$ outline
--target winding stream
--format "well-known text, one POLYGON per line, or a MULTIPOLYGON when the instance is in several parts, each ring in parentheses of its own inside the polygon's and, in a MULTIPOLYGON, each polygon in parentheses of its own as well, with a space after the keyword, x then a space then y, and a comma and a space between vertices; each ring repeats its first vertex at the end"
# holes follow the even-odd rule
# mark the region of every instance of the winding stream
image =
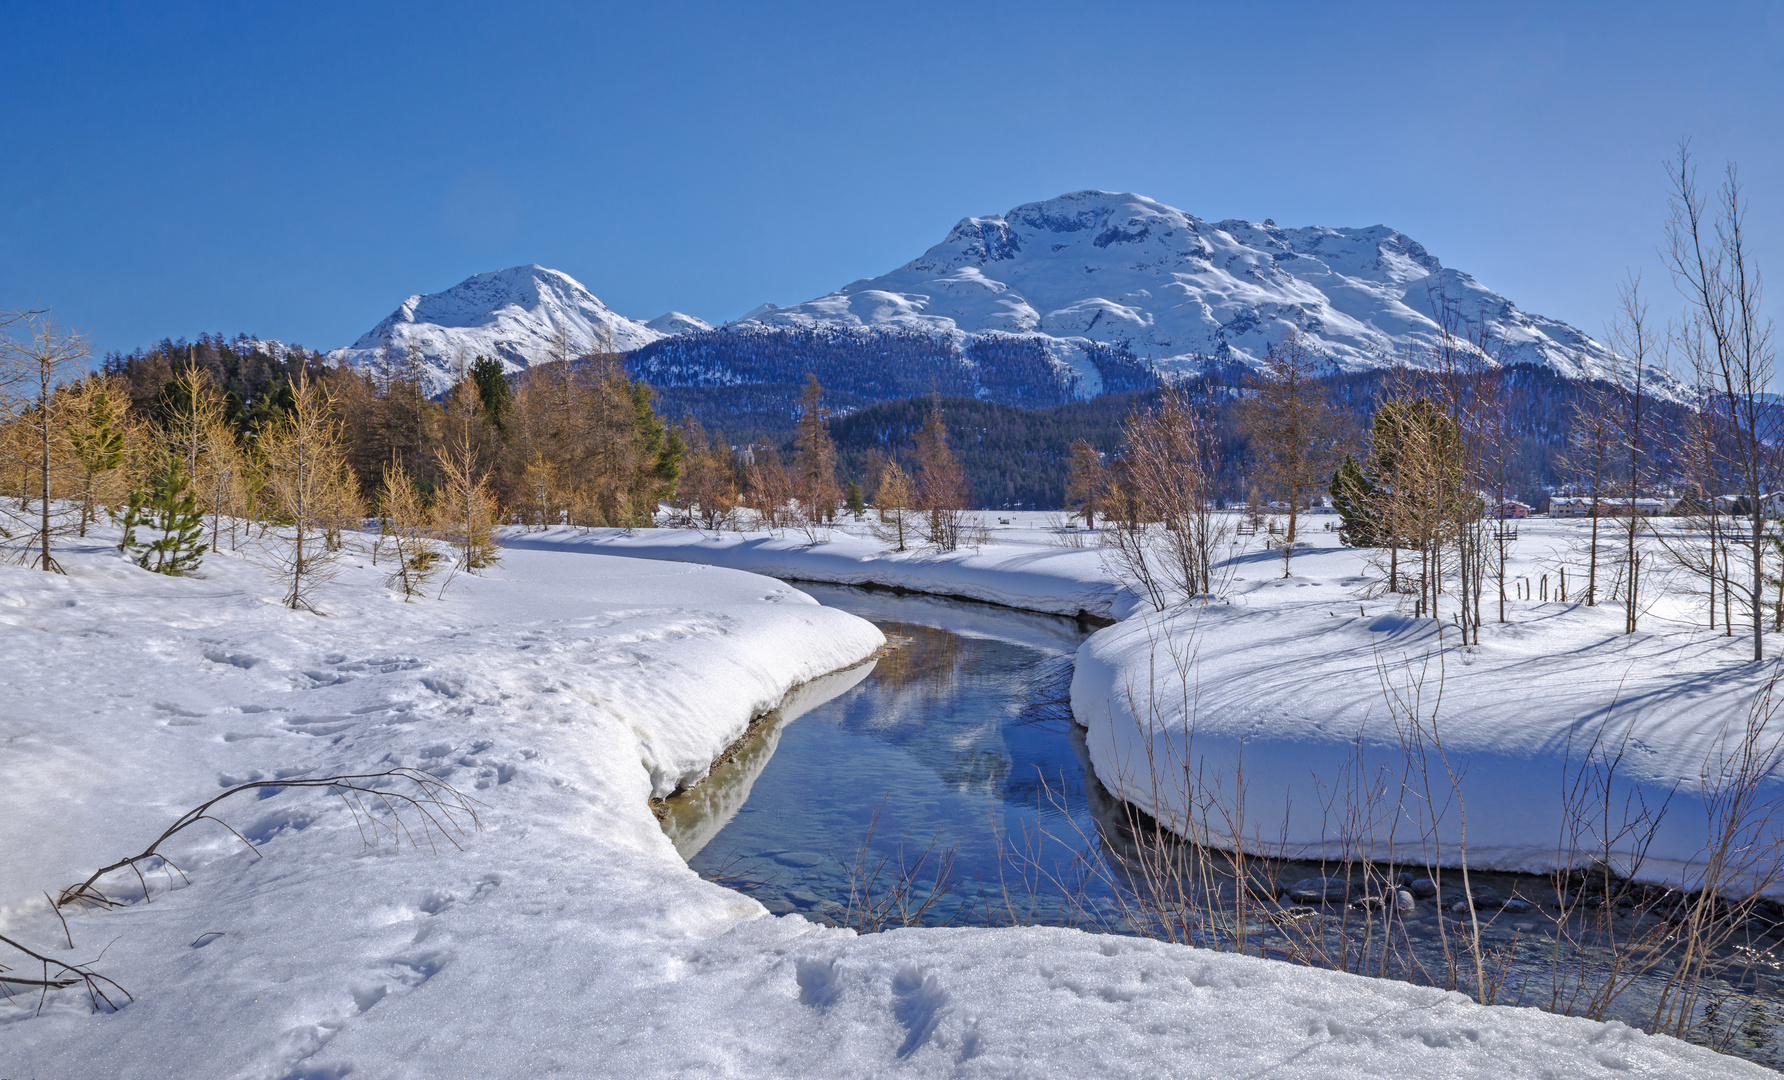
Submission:
MULTIPOLYGON (((1095 834, 1084 791, 1087 767, 1078 730, 1057 700, 1072 657, 1088 631, 1073 620, 953 600, 800 582, 797 586, 822 602, 874 621, 896 646, 881 658, 801 688, 741 751, 694 790, 670 800, 663 827, 696 871, 746 889, 772 911, 835 919, 849 902, 850 879, 871 828, 870 870, 885 856, 882 886, 899 866, 913 869, 913 883, 931 892, 946 852, 953 853, 949 889, 918 922, 985 922, 985 896, 1001 897, 1025 867, 1012 853, 1012 841, 1044 865, 1070 867, 1079 848, 1065 841, 1095 834)), ((1064 895, 1041 896, 1017 921, 1065 922, 1070 914, 1064 895)))
MULTIPOLYGON (((1091 773, 1081 734, 1064 701, 1073 654, 1090 631, 1073 620, 936 597, 798 582, 815 599, 875 622, 895 646, 880 658, 801 687, 707 780, 667 803, 662 827, 692 867, 709 878, 749 892, 771 910, 871 930, 903 925, 1053 924, 1149 935, 1472 989, 1472 965, 1455 962, 1465 918, 1448 910, 1461 895, 1458 876, 1446 870, 1435 883, 1379 867, 1320 865, 1281 859, 1246 871, 1260 885, 1240 895, 1229 868, 1179 861, 1171 897, 1135 877, 1133 824, 1091 773), (1392 899, 1397 881, 1408 890, 1406 911, 1372 915, 1344 902, 1369 891, 1392 899), (1304 895, 1310 882, 1336 890, 1324 900, 1304 895), (1397 943, 1384 949, 1384 926, 1397 943)), ((1502 1003, 1548 1004, 1556 963, 1601 966, 1601 947, 1551 915, 1557 897, 1547 877, 1474 872, 1475 897, 1492 896, 1481 913, 1483 948, 1497 963, 1502 1003)), ((1740 942, 1749 960, 1737 978, 1713 986, 1704 1041, 1774 1068, 1784 1064, 1784 979, 1777 928, 1767 926, 1740 942)), ((1642 1025, 1664 980, 1657 974, 1636 980, 1605 1016, 1642 1025)), ((1634 912, 1601 922, 1620 938, 1647 933, 1659 921, 1634 912)))

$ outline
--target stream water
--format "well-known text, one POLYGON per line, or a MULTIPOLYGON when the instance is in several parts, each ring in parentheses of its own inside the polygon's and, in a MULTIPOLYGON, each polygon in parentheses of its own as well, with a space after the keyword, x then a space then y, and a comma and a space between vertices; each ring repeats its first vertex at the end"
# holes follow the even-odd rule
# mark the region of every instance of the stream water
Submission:
MULTIPOLYGON (((1477 972, 1458 947, 1470 927, 1457 874, 1364 865, 1336 867, 1283 859, 1253 862, 1242 891, 1229 865, 1147 843, 1148 829, 1098 784, 1064 698, 1076 649, 1090 631, 1072 620, 947 599, 796 582, 819 601, 874 621, 894 645, 883 657, 800 688, 710 778, 666 804, 663 827, 694 870, 757 897, 769 910, 871 930, 903 925, 1051 924, 1153 936, 1474 990, 1477 972), (1348 902, 1372 894, 1387 900, 1375 912, 1348 902)), ((1572 921, 1556 918, 1554 883, 1537 876, 1475 872, 1471 877, 1497 1002, 1548 1005, 1557 987, 1602 979, 1616 955, 1604 942, 1659 935, 1664 910, 1602 896, 1581 902, 1572 921)), ((1776 928, 1759 924, 1721 952, 1743 954, 1738 972, 1711 981, 1693 1013, 1708 1022, 1695 1038, 1772 1067, 1784 1066, 1784 980, 1776 928)), ((1666 965, 1631 981, 1605 1015, 1641 1026, 1664 990, 1666 965)))
MULTIPOLYGON (((822 603, 858 614, 880 626, 895 647, 878 660, 806 687, 764 725, 754 740, 689 794, 670 800, 664 827, 694 869, 747 890, 771 910, 837 919, 849 901, 851 879, 860 887, 877 867, 880 893, 901 872, 928 897, 950 858, 945 893, 917 921, 927 924, 985 922, 987 897, 1002 899, 1026 864, 1013 856, 1012 839, 1043 864, 1071 868, 1079 848, 1070 841, 1096 832, 1083 790, 1087 769, 1077 728, 1057 702, 1077 647, 1089 631, 1072 620, 938 598, 797 582, 822 603)), ((1063 891, 1024 906, 1020 922, 1065 922, 1071 913, 1063 891)))

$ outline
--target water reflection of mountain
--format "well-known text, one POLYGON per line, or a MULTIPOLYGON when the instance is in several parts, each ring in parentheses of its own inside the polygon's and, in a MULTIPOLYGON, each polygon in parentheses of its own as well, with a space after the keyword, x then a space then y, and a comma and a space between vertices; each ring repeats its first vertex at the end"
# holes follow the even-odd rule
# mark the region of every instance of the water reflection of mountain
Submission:
POLYGON ((665 803, 662 827, 684 859, 691 859, 736 816, 748 799, 755 782, 773 756, 785 726, 802 715, 859 686, 875 668, 873 660, 852 668, 824 676, 794 688, 775 710, 728 759, 717 766, 705 780, 665 803))

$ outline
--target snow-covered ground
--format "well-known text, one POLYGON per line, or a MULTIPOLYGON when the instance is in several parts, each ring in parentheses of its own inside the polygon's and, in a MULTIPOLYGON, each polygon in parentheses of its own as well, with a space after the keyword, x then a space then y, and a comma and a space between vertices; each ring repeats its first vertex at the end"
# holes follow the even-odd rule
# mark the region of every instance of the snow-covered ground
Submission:
MULTIPOLYGON (((1082 612, 1101 618, 1119 617, 1133 609, 1134 597, 1108 574, 1093 536, 1088 547, 1056 547, 1039 515, 1025 514, 1019 526, 999 529, 992 544, 939 556, 916 547, 899 554, 871 536, 865 526, 852 523, 824 531, 818 544, 798 530, 714 533, 688 529, 598 530, 559 528, 541 531, 507 530, 502 541, 511 548, 587 551, 722 566, 778 577, 843 584, 871 584, 966 598, 1046 613, 1074 616, 1082 612)), ((999 515, 978 515, 995 527, 999 515)))
MULTIPOLYGON (((0 852, 0 932, 57 957, 91 961, 135 995, 122 1012, 93 1014, 74 990, 0 1009, 0 1075, 12 1077, 164 1077, 853 1076, 1759 1076, 1766 1070, 1668 1039, 1528 1009, 1478 1007, 1456 994, 1158 943, 1050 929, 900 931, 864 937, 765 912, 755 901, 693 875, 652 818, 646 799, 700 773, 753 716, 797 685, 865 658, 883 643, 878 630, 769 579, 721 568, 512 547, 486 579, 458 578, 444 599, 403 604, 380 588, 376 569, 351 564, 323 594, 326 619, 277 607, 278 588, 245 559, 212 555, 199 578, 162 579, 126 564, 100 540, 61 552, 69 577, 0 567, 0 852), (240 781, 396 768, 426 768, 477 798, 483 827, 451 845, 366 848, 345 806, 300 789, 222 805, 220 815, 260 848, 258 858, 222 829, 202 825, 170 849, 186 874, 150 873, 151 902, 71 918, 72 951, 41 895, 143 846, 180 812, 240 781)), ((1005 566, 1089 587, 1095 553, 1012 544, 1005 566)))

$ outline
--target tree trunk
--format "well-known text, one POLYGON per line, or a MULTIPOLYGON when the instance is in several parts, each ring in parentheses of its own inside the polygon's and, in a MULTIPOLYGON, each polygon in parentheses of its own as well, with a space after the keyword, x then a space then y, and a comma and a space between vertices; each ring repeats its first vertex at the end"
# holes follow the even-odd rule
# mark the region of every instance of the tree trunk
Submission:
POLYGON ((56 566, 50 554, 50 493, 50 457, 49 436, 51 423, 49 410, 50 392, 50 366, 46 363, 40 363, 39 426, 41 452, 40 471, 40 487, 41 503, 40 568, 48 572, 56 566))

